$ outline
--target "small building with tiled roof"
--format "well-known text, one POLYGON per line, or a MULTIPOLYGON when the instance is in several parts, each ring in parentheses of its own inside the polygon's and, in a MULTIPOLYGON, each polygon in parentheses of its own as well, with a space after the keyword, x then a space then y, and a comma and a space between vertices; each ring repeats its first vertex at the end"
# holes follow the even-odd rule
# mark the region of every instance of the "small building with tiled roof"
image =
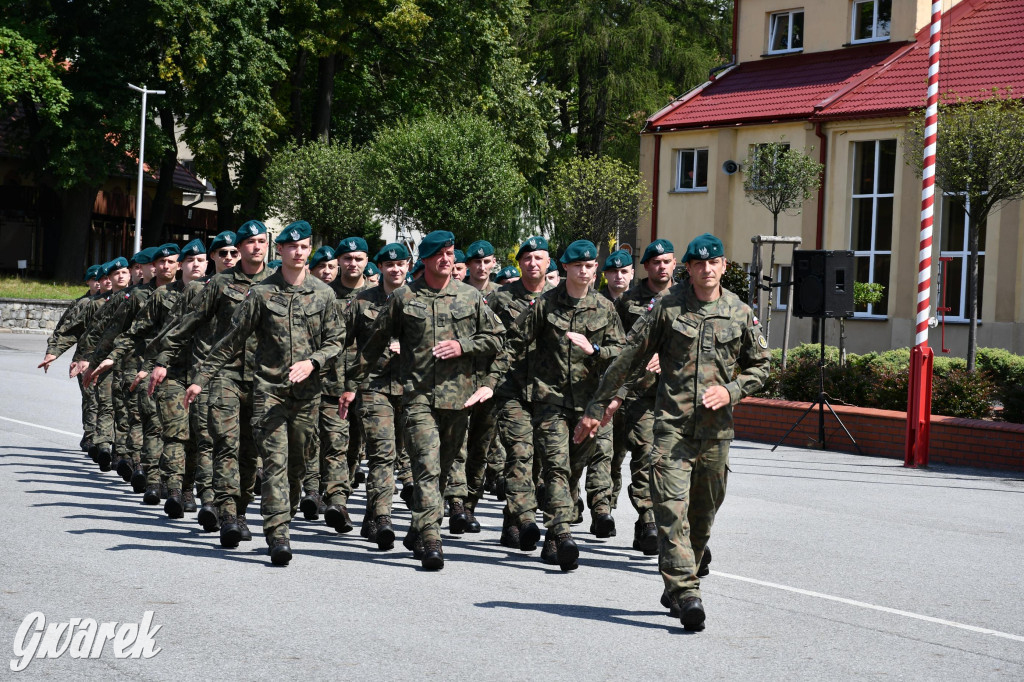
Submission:
MULTIPOLYGON (((883 283, 887 292, 881 303, 859 310, 846 326, 849 349, 857 353, 913 345, 921 194, 921 183, 903 145, 910 113, 925 106, 931 2, 927 0, 807 0, 801 4, 780 0, 735 0, 734 57, 706 82, 649 117, 641 137, 640 168, 651 189, 651 211, 638 224, 638 249, 658 238, 671 239, 680 253, 691 238, 708 230, 723 238, 729 259, 749 265, 753 257, 752 236, 772 234, 772 214, 745 198, 742 165, 757 144, 784 141, 825 165, 822 188, 798 215, 780 215, 779 235, 801 237, 803 249, 854 250, 856 281, 883 283), (728 173, 729 160, 741 166, 741 172, 728 173)), ((963 98, 988 97, 995 88, 1024 94, 1024 0, 944 0, 939 91, 963 98)), ((1024 255, 1024 213, 1016 202, 992 214, 982 233, 978 345, 1024 353, 1024 280, 1019 276, 1024 255)), ((955 356, 967 351, 966 257, 968 252, 966 216, 952 201, 936 199, 932 311, 945 303, 948 313, 934 313, 944 322, 945 344, 955 356)), ((791 248, 779 247, 774 281, 790 281, 791 248)), ((812 340, 811 319, 793 320, 790 345, 812 340)), ((770 343, 781 346, 783 305, 775 301, 770 343)), ((825 325, 826 342, 838 343, 837 325, 825 325)))

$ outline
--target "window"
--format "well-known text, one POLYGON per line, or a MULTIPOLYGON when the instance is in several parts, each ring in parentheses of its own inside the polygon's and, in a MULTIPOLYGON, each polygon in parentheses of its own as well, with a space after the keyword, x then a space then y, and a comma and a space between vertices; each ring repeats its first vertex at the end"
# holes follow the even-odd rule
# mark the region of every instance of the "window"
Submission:
POLYGON ((804 15, 803 9, 771 14, 769 18, 769 30, 768 53, 772 54, 777 53, 801 51, 803 47, 803 37, 804 15))
POLYGON ((679 149, 677 153, 677 166, 675 191, 707 190, 708 160, 708 149, 679 149))
POLYGON ((791 266, 787 265, 776 265, 776 279, 773 281, 780 284, 773 295, 774 297, 774 308, 777 310, 785 310, 787 307, 788 298, 790 294, 791 283, 793 275, 791 266))
POLYGON ((892 11, 892 0, 855 0, 853 4, 852 27, 851 43, 856 43, 887 39, 889 37, 892 11))
MULTIPOLYGON (((964 322, 969 321, 968 275, 969 237, 970 218, 961 202, 948 195, 944 195, 941 226, 940 245, 940 256, 953 259, 944 264, 944 280, 938 283, 939 305, 942 306, 942 297, 944 292, 944 305, 950 309, 946 314, 946 321, 964 322)), ((981 223, 978 227, 978 286, 977 307, 979 320, 981 315, 985 257, 986 223, 981 223)), ((940 277, 943 269, 939 269, 940 277)))
POLYGON ((855 278, 857 282, 882 284, 885 288, 882 299, 876 304, 857 307, 856 312, 863 315, 876 316, 887 316, 894 210, 894 187, 896 171, 896 140, 872 141, 854 143, 854 169, 852 195, 851 246, 855 256, 855 278))

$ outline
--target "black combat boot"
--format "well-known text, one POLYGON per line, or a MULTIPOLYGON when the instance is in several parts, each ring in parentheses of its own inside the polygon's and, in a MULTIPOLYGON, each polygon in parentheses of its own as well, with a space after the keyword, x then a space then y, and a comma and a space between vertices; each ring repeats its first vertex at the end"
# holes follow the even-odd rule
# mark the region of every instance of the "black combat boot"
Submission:
POLYGON ((374 518, 367 516, 365 516, 361 525, 360 532, 360 536, 372 542, 376 542, 377 527, 374 518))
POLYGON ((94 443, 90 448, 88 452, 89 457, 91 458, 94 463, 98 463, 98 455, 100 446, 94 443))
POLYGON ((225 514, 221 516, 220 537, 220 542, 222 547, 227 548, 236 548, 241 540, 241 530, 236 516, 232 514, 225 514))
POLYGON ((464 505, 461 499, 452 497, 449 501, 449 529, 452 534, 461 535, 467 531, 468 519, 464 505))
POLYGON ((217 531, 220 527, 219 514, 217 509, 213 502, 209 501, 203 503, 198 513, 197 520, 202 527, 204 531, 209 532, 217 531))
POLYGON ((679 618, 679 607, 677 603, 669 597, 667 591, 663 591, 660 600, 661 605, 665 608, 669 609, 669 615, 673 618, 679 618))
POLYGON ((441 570, 444 565, 444 560, 442 548, 442 544, 440 539, 432 539, 423 542, 423 554, 421 560, 422 567, 426 570, 441 570))
POLYGON ((652 521, 645 522, 642 516, 635 522, 634 532, 633 549, 641 552, 647 556, 653 556, 658 554, 658 533, 656 524, 652 521))
POLYGON ((97 463, 101 472, 107 472, 111 470, 112 456, 112 450, 110 444, 102 444, 97 451, 97 463))
POLYGON ((394 547, 395 533, 393 528, 391 515, 379 515, 373 520, 376 527, 376 533, 375 540, 379 550, 389 550, 394 547))
POLYGON ((314 521, 319 520, 320 516, 319 510, 320 498, 319 494, 315 491, 305 491, 299 503, 299 508, 303 515, 305 520, 310 521, 314 521))
POLYGON ((415 559, 420 559, 423 557, 424 545, 420 533, 410 528, 409 532, 403 540, 403 545, 412 552, 415 559))
POLYGON ((532 520, 528 520, 519 526, 519 537, 520 543, 518 548, 522 551, 533 551, 536 547, 537 542, 540 540, 540 530, 536 523, 532 520))
POLYGON ((261 496, 262 485, 263 481, 263 468, 259 466, 256 470, 254 488, 253 492, 254 496, 261 496))
POLYGON ((174 519, 182 518, 184 514, 181 489, 170 489, 168 493, 164 506, 165 513, 169 518, 174 519))
POLYGON ((541 560, 545 563, 554 565, 558 565, 558 555, 557 557, 558 543, 557 536, 549 528, 545 535, 544 542, 541 553, 541 560))
POLYGON ((130 481, 133 491, 138 494, 143 493, 146 489, 146 473, 141 463, 136 465, 132 474, 130 481))
POLYGON ((711 552, 709 547, 705 547, 704 552, 702 556, 701 561, 696 573, 697 577, 702 578, 708 576, 710 572, 709 565, 711 563, 712 557, 711 552))
POLYGON ((515 549, 520 549, 520 541, 521 535, 519 527, 512 521, 506 521, 503 527, 499 542, 503 546, 515 549))
POLYGON ((700 598, 696 597, 688 597, 679 601, 678 607, 680 620, 685 630, 692 631, 701 631, 705 629, 705 621, 706 615, 700 598))
POLYGON ((183 511, 186 513, 196 513, 197 507, 194 492, 191 488, 183 492, 182 502, 183 500, 183 511))
POLYGON ((147 505, 157 505, 161 501, 160 494, 160 488, 159 484, 146 485, 144 496, 143 494, 143 503, 147 505))
POLYGON ((408 508, 411 508, 411 505, 414 493, 414 484, 411 482, 403 482, 401 490, 400 497, 408 508))
POLYGON ((127 484, 131 481, 133 474, 133 468, 131 460, 125 457, 121 457, 117 462, 115 470, 127 484))
POLYGON ((240 541, 251 541, 253 536, 247 524, 245 515, 241 515, 237 517, 237 521, 240 532, 240 541))
POLYGON ((578 563, 579 551, 577 545, 573 539, 571 533, 558 533, 557 540, 557 562, 563 572, 578 568, 578 563))
POLYGON ((465 511, 467 520, 465 533, 481 533, 481 526, 475 515, 475 511, 476 501, 471 501, 470 503, 465 505, 465 511))
POLYGON ((88 435, 84 435, 80 442, 80 449, 84 452, 88 453, 91 448, 93 444, 91 439, 88 435))
POLYGON ((594 513, 592 519, 592 523, 589 531, 598 538, 608 538, 616 536, 615 521, 611 514, 605 513, 594 513))
POLYGON ((271 543, 268 549, 272 564, 278 566, 287 566, 292 558, 292 554, 288 540, 284 538, 275 538, 271 543))
POLYGON ((353 524, 345 505, 331 504, 326 508, 324 517, 326 525, 333 527, 338 534, 343 534, 353 531, 353 524))

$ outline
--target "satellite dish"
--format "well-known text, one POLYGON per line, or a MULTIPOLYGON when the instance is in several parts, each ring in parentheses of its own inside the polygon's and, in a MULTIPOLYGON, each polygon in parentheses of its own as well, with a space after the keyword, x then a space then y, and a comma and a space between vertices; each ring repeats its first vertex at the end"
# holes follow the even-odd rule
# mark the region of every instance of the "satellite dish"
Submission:
POLYGON ((723 163, 722 168, 723 172, 728 175, 732 175, 740 170, 740 165, 736 162, 732 160, 728 160, 723 163))

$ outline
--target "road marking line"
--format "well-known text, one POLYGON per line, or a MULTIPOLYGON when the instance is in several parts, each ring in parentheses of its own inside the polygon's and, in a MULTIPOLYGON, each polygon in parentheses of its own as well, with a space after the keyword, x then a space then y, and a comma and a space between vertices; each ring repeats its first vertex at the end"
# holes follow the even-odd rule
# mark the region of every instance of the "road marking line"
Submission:
POLYGON ((984 628, 887 607, 802 589, 779 584, 717 571, 711 571, 712 575, 795 593, 845 604, 892 614, 942 625, 1020 642, 1024 642, 1024 636, 984 628))
POLYGON ((0 416, 0 420, 2 420, 46 430, 49 431, 75 437, 79 437, 79 434, 65 431, 32 423, 9 418, 0 416))

